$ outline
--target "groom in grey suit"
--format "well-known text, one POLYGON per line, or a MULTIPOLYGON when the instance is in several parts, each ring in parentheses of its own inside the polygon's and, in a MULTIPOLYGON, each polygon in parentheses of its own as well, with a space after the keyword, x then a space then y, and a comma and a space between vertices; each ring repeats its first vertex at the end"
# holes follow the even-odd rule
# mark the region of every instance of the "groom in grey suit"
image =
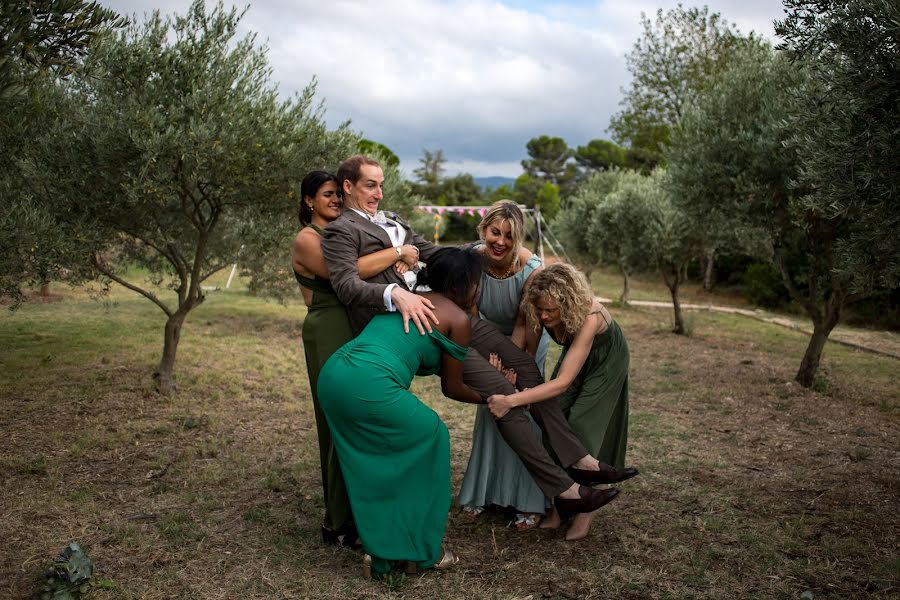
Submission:
MULTIPOLYGON (((344 209, 340 217, 326 227, 322 247, 332 284, 338 297, 347 308, 354 334, 358 334, 376 313, 388 311, 402 312, 406 332, 411 319, 421 335, 431 330, 431 322, 436 322, 430 301, 410 291, 413 274, 400 272, 406 270, 400 263, 365 281, 359 278, 357 258, 393 246, 400 258, 404 244, 412 244, 425 264, 438 248, 414 232, 396 215, 379 212, 384 176, 377 162, 364 156, 355 156, 341 163, 337 173, 338 187, 344 198, 344 209)), ((477 317, 473 317, 470 350, 464 362, 464 382, 484 397, 497 393, 510 394, 516 390, 484 357, 496 352, 505 366, 516 369, 518 387, 522 389, 539 385, 543 380, 533 359, 517 347, 497 329, 477 317)), ((525 409, 517 406, 496 422, 506 442, 517 453, 546 497, 572 497, 572 489, 583 498, 587 492, 580 490, 566 471, 556 464, 533 431, 525 409)), ((551 447, 562 464, 572 469, 581 484, 609 483, 622 473, 601 470, 571 430, 555 399, 532 405, 531 415, 543 430, 551 447)))

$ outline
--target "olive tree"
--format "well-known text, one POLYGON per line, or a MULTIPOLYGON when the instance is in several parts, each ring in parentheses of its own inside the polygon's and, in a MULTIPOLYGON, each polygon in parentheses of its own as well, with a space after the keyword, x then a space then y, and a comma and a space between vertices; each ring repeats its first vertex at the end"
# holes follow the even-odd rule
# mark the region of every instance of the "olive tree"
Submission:
MULTIPOLYGON (((27 284, 40 284, 44 293, 47 282, 60 274, 67 257, 72 253, 72 240, 61 232, 50 213, 33 200, 39 191, 28 187, 22 173, 38 140, 60 115, 54 111, 53 97, 59 93, 55 83, 70 76, 78 70, 98 38, 109 29, 122 25, 124 20, 114 12, 95 3, 78 0, 32 0, 28 2, 5 2, 0 5, 0 196, 3 200, 0 210, 0 296, 12 297, 14 308, 23 298, 21 287, 27 284)), ((65 271, 70 282, 87 276, 87 270, 74 270, 70 264, 65 271)))
MULTIPOLYGON (((306 170, 334 165, 355 146, 355 138, 346 131, 328 132, 323 122, 321 108, 313 104, 314 82, 300 95, 282 101, 270 79, 265 49, 256 45, 252 35, 240 40, 234 37, 242 14, 219 5, 207 13, 203 0, 196 0, 184 16, 161 18, 157 12, 99 45, 87 64, 97 76, 80 80, 69 92, 70 119, 45 144, 45 200, 61 223, 90 223, 82 254, 102 275, 150 300, 165 314, 163 354, 154 375, 160 392, 171 392, 175 383, 174 368, 179 340, 187 315, 205 300, 202 282, 236 259, 241 246, 249 256, 270 239, 271 230, 297 213, 296 183, 306 170), (126 278, 123 271, 134 264, 149 270, 151 278, 143 283, 126 278)), ((290 241, 283 241, 286 256, 290 241)))
POLYGON ((900 256, 896 238, 898 173, 891 166, 900 163, 894 131, 900 115, 900 79, 898 75, 896 25, 898 10, 887 3, 796 2, 793 14, 778 27, 787 40, 784 54, 764 45, 748 48, 686 115, 680 135, 675 138, 669 160, 673 191, 701 214, 716 208, 726 212, 736 227, 761 228, 769 239, 771 257, 793 299, 806 310, 813 324, 813 332, 795 379, 807 388, 813 383, 826 341, 847 304, 867 296, 879 287, 897 286, 900 256))
POLYGON ((602 263, 615 265, 622 275, 623 283, 620 302, 627 305, 629 300, 631 274, 635 272, 651 270, 657 266, 651 251, 652 246, 647 237, 649 224, 652 214, 648 209, 648 198, 658 191, 654 188, 658 184, 655 178, 645 176, 635 171, 614 171, 609 174, 615 185, 595 206, 586 231, 588 243, 602 263))

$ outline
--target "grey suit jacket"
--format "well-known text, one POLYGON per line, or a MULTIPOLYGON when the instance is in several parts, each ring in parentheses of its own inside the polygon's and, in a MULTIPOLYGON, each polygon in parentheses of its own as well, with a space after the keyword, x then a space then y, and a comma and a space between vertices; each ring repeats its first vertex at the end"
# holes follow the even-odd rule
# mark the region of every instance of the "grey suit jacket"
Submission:
MULTIPOLYGON (((331 282, 340 301, 346 306, 354 335, 358 335, 375 314, 386 311, 383 300, 384 289, 391 283, 395 283, 407 289, 403 277, 396 272, 393 266, 365 281, 360 279, 357 264, 357 258, 393 246, 390 237, 382 228, 350 209, 344 209, 340 217, 326 227, 322 247, 331 282)), ((414 232, 396 214, 388 213, 389 217, 400 225, 403 244, 414 244, 419 249, 421 262, 427 262, 438 247, 414 232)))

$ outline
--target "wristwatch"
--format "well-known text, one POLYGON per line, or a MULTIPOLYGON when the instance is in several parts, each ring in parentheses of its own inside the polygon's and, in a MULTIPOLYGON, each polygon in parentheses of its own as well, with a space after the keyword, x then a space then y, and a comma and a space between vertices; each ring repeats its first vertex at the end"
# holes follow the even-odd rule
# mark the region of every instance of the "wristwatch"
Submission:
POLYGON ((398 255, 398 258, 402 257, 402 247, 398 245, 393 247, 396 251, 398 255))

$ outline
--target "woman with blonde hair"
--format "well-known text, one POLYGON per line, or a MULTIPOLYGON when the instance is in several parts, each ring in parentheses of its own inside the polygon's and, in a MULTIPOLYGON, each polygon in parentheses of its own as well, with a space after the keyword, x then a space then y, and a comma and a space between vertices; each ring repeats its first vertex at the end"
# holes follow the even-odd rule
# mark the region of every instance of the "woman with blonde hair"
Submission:
MULTIPOLYGON (((541 270, 541 259, 523 247, 525 232, 524 214, 515 202, 500 199, 487 210, 477 228, 480 240, 475 247, 484 257, 479 296, 476 303, 480 317, 493 325, 534 358, 542 374, 549 345, 549 336, 526 326, 524 314, 520 309, 523 291, 532 277, 541 270)), ((516 453, 507 445, 486 407, 479 407, 476 412, 471 454, 457 502, 475 516, 486 506, 512 507, 517 510, 516 527, 523 529, 535 526, 549 503, 516 453)), ((534 425, 536 435, 541 436, 540 428, 534 425)))
MULTIPOLYGON (((571 265, 559 263, 547 267, 534 277, 526 291, 523 306, 528 322, 535 328, 542 327, 563 349, 550 381, 538 386, 509 395, 494 395, 488 399, 490 411, 498 419, 512 407, 530 405, 552 398, 557 399, 572 429, 591 455, 603 463, 619 468, 624 466, 628 425, 628 375, 629 355, 627 343, 621 329, 606 309, 595 297, 586 277, 571 265)), ((586 537, 594 513, 584 513, 576 517, 566 536, 570 540, 586 537)), ((553 512, 541 527, 559 526, 559 515, 553 512)), ((637 469, 626 469, 625 479, 638 474, 637 469)))

